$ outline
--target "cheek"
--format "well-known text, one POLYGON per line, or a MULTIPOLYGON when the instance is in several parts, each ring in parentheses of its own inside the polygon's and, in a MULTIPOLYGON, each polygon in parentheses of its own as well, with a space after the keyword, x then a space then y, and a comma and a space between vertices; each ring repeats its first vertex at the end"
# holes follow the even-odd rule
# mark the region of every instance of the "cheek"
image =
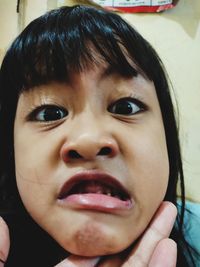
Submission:
POLYGON ((16 177, 18 190, 22 201, 29 214, 35 219, 37 220, 40 218, 42 218, 48 209, 52 202, 52 197, 54 194, 53 189, 52 191, 52 186, 47 183, 44 184, 40 182, 38 182, 36 177, 32 175, 31 176, 27 174, 24 170, 20 174, 20 169, 21 168, 17 169, 16 177))
POLYGON ((41 154, 39 148, 37 152, 35 147, 28 144, 23 144, 16 139, 15 146, 15 153, 16 175, 16 180, 19 193, 23 203, 30 215, 34 218, 40 218, 45 211, 52 202, 55 195, 55 184, 51 181, 51 177, 50 173, 52 173, 51 169, 47 167, 43 159, 46 158, 41 154))
POLYGON ((148 222, 151 218, 165 196, 168 184, 169 174, 169 165, 167 149, 165 139, 164 131, 162 128, 158 128, 158 130, 149 130, 146 135, 144 130, 139 139, 135 139, 136 141, 130 143, 127 149, 127 158, 129 158, 128 163, 131 177, 129 187, 133 189, 133 193, 136 202, 141 212, 144 216, 143 219, 146 215, 146 222, 148 222))

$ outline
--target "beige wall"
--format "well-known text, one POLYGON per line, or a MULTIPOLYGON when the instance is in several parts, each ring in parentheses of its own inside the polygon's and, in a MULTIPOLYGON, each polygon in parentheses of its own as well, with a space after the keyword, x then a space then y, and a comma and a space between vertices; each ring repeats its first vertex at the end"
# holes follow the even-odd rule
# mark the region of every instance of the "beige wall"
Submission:
MULTIPOLYGON (((179 105, 181 120, 181 140, 183 151, 183 157, 186 180, 186 191, 187 197, 200 202, 200 0, 181 0, 176 8, 159 14, 123 14, 122 16, 135 26, 143 35, 148 40, 153 44, 165 64, 174 87, 179 105)), ((47 10, 66 3, 72 4, 76 1, 70 0, 65 1, 45 0, 41 1, 37 0, 21 0, 24 6, 25 17, 18 17, 15 10, 17 1, 13 0, 0 0, 0 45, 1 57, 4 50, 15 36, 21 25, 26 24, 34 18, 40 15, 47 10)))
POLYGON ((16 35, 17 29, 17 15, 15 11, 16 11, 16 1, 10 0, 5 1, 1 0, 0 1, 0 60, 2 59, 3 53, 5 49, 14 37, 16 35), (15 5, 13 4, 15 1, 15 5))
POLYGON ((21 15, 16 12, 17 2, 17 0, 0 0, 0 63, 1 61, 4 53, 6 49, 23 27, 33 19, 42 14, 46 11, 47 7, 47 2, 46 0, 42 1, 38 0, 30 1, 32 0, 21 0, 21 12, 22 10, 21 15))

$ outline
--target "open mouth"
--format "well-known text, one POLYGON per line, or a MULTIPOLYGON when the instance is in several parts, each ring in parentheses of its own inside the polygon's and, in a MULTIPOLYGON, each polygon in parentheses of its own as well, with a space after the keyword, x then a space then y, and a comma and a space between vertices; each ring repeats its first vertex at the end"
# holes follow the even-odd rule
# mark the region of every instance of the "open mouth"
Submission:
POLYGON ((69 197, 67 196, 78 194, 100 194, 105 195, 125 201, 130 198, 128 194, 121 186, 111 183, 107 181, 107 182, 100 180, 95 180, 82 180, 78 181, 71 186, 68 190, 63 188, 63 189, 59 195, 59 199, 63 199, 69 197))
POLYGON ((116 213, 125 211, 130 210, 133 206, 133 202, 128 192, 124 186, 120 183, 118 179, 98 170, 90 170, 86 171, 80 172, 68 179, 62 187, 58 196, 59 203, 63 206, 69 207, 73 209, 84 210, 89 210, 105 212, 110 213, 116 213))

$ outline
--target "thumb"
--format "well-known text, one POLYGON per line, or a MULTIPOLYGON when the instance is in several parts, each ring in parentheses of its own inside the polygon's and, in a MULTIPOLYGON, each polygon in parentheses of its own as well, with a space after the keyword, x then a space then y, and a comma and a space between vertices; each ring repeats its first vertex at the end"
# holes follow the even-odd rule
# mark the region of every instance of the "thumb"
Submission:
POLYGON ((10 246, 10 242, 9 233, 8 227, 4 220, 0 217, 0 267, 3 267, 8 256, 10 246))

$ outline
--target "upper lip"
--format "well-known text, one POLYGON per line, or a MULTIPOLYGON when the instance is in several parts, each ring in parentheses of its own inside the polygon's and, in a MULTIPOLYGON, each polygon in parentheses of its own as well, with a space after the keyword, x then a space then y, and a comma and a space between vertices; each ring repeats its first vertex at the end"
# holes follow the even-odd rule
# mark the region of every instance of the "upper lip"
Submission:
POLYGON ((96 170, 87 170, 79 172, 78 173, 70 177, 63 185, 58 195, 58 199, 62 199, 70 195, 70 191, 72 191, 74 187, 82 182, 87 181, 85 182, 92 181, 97 182, 104 185, 108 186, 114 190, 119 193, 123 200, 131 199, 130 198, 130 196, 127 190, 121 183, 118 179, 102 171, 96 170))

